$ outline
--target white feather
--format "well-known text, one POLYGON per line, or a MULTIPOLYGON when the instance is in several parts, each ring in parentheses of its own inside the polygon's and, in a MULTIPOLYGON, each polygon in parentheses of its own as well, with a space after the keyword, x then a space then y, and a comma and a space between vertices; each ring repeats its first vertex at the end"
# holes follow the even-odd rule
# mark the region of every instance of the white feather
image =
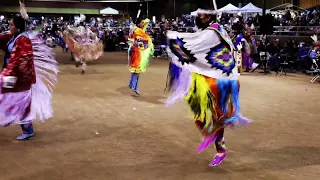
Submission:
POLYGON ((318 40, 317 35, 314 35, 310 37, 312 38, 314 42, 318 42, 318 40))
POLYGON ((80 22, 84 22, 86 20, 86 16, 82 14, 80 14, 80 22))

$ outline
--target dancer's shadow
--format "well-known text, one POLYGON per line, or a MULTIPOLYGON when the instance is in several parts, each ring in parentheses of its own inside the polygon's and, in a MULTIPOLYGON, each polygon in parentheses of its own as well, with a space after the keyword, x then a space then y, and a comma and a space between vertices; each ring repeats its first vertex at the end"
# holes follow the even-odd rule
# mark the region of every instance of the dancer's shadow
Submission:
POLYGON ((294 170, 298 168, 315 165, 320 165, 320 158, 319 156, 320 148, 316 147, 285 147, 275 150, 267 150, 269 149, 262 150, 252 149, 246 156, 254 157, 255 162, 245 163, 236 165, 231 161, 225 161, 224 164, 229 169, 233 169, 233 171, 242 172, 247 172, 263 170, 269 170, 273 171, 282 170, 294 170))
POLYGON ((122 94, 123 95, 132 95, 130 96, 134 98, 134 99, 138 101, 145 102, 153 104, 163 104, 163 102, 164 96, 160 95, 143 95, 143 94, 139 96, 139 95, 134 94, 134 92, 133 92, 128 88, 130 87, 124 86, 126 87, 121 87, 115 90, 118 92, 122 94))

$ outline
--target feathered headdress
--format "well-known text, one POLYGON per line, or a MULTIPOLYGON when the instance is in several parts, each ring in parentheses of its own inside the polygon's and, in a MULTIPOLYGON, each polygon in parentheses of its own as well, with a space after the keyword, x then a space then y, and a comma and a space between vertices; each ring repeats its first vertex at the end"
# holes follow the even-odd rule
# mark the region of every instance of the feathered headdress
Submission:
POLYGON ((215 10, 211 10, 203 9, 198 8, 200 9, 197 9, 196 13, 197 11, 197 14, 204 14, 213 15, 219 13, 215 10))
POLYGON ((145 32, 150 22, 150 19, 146 18, 146 19, 142 21, 143 25, 143 29, 145 32))
POLYGON ((216 0, 212 0, 213 4, 214 10, 203 8, 205 9, 201 8, 198 8, 196 11, 197 14, 202 14, 213 15, 218 14, 217 3, 216 5, 216 0))
POLYGON ((311 37, 314 42, 318 42, 318 40, 317 35, 315 35, 311 36, 311 37))
POLYGON ((315 47, 320 49, 320 41, 319 43, 317 35, 315 35, 311 36, 311 37, 314 42, 314 47, 315 47))
POLYGON ((86 16, 82 14, 80 14, 80 19, 79 17, 80 22, 84 22, 86 20, 86 16))

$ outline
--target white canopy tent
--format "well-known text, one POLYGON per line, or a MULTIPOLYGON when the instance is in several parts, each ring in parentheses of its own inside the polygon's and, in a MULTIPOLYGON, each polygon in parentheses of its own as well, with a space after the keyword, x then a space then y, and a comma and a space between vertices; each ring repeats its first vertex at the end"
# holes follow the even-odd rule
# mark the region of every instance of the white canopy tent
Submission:
POLYGON ((197 16, 198 12, 197 11, 193 11, 193 13, 192 11, 190 15, 193 16, 197 16))
POLYGON ((118 15, 119 13, 120 12, 112 8, 108 7, 109 8, 106 8, 102 10, 100 10, 100 14, 107 15, 118 15))
POLYGON ((248 4, 240 9, 240 12, 245 13, 262 13, 263 11, 263 9, 256 6, 251 3, 248 4))
POLYGON ((239 8, 235 6, 230 3, 229 4, 225 6, 220 9, 218 9, 218 12, 221 13, 226 13, 235 14, 239 12, 240 10, 239 8))

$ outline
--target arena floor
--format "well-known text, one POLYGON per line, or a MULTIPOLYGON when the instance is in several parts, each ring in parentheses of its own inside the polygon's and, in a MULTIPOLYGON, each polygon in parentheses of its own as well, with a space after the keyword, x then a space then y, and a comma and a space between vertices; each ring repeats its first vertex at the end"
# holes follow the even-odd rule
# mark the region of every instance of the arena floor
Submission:
POLYGON ((213 168, 207 167, 215 152, 214 147, 199 155, 195 151, 201 140, 198 132, 189 116, 187 107, 181 103, 166 109, 163 104, 165 100, 164 90, 168 64, 167 60, 153 60, 147 73, 142 75, 140 90, 143 96, 137 97, 127 88, 129 73, 126 67, 126 53, 105 53, 104 57, 99 60, 88 65, 87 75, 80 75, 81 70, 76 68, 70 60, 70 54, 62 53, 61 49, 56 49, 60 68, 59 83, 54 94, 53 105, 56 117, 44 124, 36 124, 36 137, 26 142, 15 142, 15 137, 21 133, 19 126, 11 126, 0 130, 0 180, 219 180, 311 180, 320 179, 320 122, 320 83, 310 84, 311 77, 292 74, 286 77, 265 76, 258 73, 241 75, 241 99, 242 113, 247 117, 255 121, 246 128, 226 131, 226 142, 230 153, 227 159, 218 167, 213 168))

